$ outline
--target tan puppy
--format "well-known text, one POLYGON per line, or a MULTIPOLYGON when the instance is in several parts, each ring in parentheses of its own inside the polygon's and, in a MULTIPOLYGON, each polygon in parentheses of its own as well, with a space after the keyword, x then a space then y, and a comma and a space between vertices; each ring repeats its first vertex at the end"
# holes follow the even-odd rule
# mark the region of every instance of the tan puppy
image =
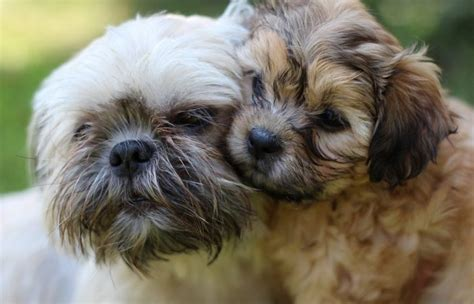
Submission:
POLYGON ((358 0, 302 0, 267 3, 259 10, 250 39, 241 51, 241 62, 252 79, 252 97, 236 117, 228 139, 228 146, 232 161, 243 177, 281 202, 269 218, 270 229, 269 255, 277 264, 287 287, 296 303, 469 303, 473 301, 474 200, 472 186, 474 179, 474 150, 473 111, 459 102, 445 99, 439 80, 439 68, 425 56, 425 50, 403 49, 397 40, 379 25, 358 0))

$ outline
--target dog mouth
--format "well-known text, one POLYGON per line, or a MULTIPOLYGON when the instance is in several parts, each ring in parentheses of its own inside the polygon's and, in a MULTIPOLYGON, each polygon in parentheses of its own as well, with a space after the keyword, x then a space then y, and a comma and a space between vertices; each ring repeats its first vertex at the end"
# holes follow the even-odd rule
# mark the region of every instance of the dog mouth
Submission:
POLYGON ((272 167, 267 161, 263 160, 255 160, 252 165, 251 163, 251 168, 255 173, 256 174, 261 175, 266 177, 269 176, 270 173, 272 169, 272 167))
POLYGON ((259 189, 269 196, 273 199, 286 202, 293 203, 300 203, 305 200, 314 200, 317 195, 314 193, 299 192, 297 191, 291 191, 291 188, 288 192, 282 189, 288 188, 283 185, 267 186, 269 185, 259 183, 254 180, 252 180, 248 183, 257 189, 259 189))
POLYGON ((252 169, 248 170, 246 176, 243 178, 245 183, 246 184, 258 190, 262 191, 273 199, 277 200, 281 200, 295 202, 299 202, 310 197, 310 195, 293 191, 289 187, 272 180, 270 171, 268 167, 256 165, 252 169), (291 191, 286 191, 285 189, 289 189, 291 191))
POLYGON ((150 199, 145 196, 138 194, 132 194, 129 198, 124 200, 122 204, 122 210, 128 213, 128 214, 143 215, 144 213, 156 211, 160 209, 160 204, 150 199))
POLYGON ((130 199, 130 202, 135 203, 150 202, 148 201, 150 200, 145 197, 140 195, 134 194, 133 194, 130 199))
POLYGON ((277 200, 292 203, 300 203, 306 200, 313 200, 320 196, 323 186, 321 185, 316 187, 311 191, 307 191, 303 189, 294 188, 292 181, 283 181, 274 177, 275 169, 278 165, 274 161, 270 161, 266 159, 262 159, 260 160, 254 160, 247 164, 246 169, 238 168, 244 181, 244 183, 258 190, 262 191, 271 198, 277 200))
POLYGON ((271 156, 259 159, 256 158, 249 154, 248 153, 248 158, 245 165, 248 169, 250 171, 254 172, 259 175, 260 175, 264 176, 271 180, 271 176, 276 166, 278 166, 279 159, 271 156))

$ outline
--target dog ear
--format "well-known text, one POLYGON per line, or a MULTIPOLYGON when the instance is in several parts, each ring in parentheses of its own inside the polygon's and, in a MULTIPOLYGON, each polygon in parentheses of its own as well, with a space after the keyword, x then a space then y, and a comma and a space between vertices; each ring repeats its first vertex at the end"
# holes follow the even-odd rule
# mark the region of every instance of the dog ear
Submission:
POLYGON ((247 0, 231 0, 229 4, 224 12, 219 19, 222 20, 229 20, 233 22, 241 25, 245 27, 250 27, 251 20, 254 15, 254 8, 249 4, 247 0))
POLYGON ((399 54, 390 62, 387 70, 389 75, 381 91, 377 107, 377 115, 372 140, 369 147, 369 156, 368 160, 370 180, 374 182, 385 181, 392 186, 396 186, 405 180, 417 176, 425 168, 429 161, 434 161, 436 157, 438 144, 450 134, 455 132, 452 116, 444 103, 443 94, 439 80, 439 68, 425 56, 426 48, 418 52, 411 50, 404 51, 399 54))

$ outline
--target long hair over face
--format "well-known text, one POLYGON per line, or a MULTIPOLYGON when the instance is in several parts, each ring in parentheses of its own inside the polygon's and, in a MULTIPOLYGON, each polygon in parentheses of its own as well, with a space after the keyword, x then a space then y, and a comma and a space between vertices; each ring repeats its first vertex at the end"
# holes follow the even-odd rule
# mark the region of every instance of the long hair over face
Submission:
POLYGON ((57 186, 53 194, 49 212, 63 240, 83 253, 88 247, 92 248, 98 261, 102 262, 118 254, 132 267, 142 269, 150 259, 163 258, 167 255, 204 249, 214 258, 222 247, 224 241, 233 236, 239 236, 249 219, 250 209, 246 202, 245 189, 238 181, 224 161, 217 147, 218 141, 206 140, 207 133, 214 134, 221 132, 222 120, 229 115, 226 109, 215 110, 214 114, 204 114, 204 110, 199 108, 176 110, 167 117, 155 116, 140 102, 128 99, 115 102, 115 106, 84 115, 82 120, 87 121, 72 138, 74 143, 68 152, 69 158, 53 182, 57 186), (112 135, 133 133, 150 135, 141 139, 153 146, 154 154, 146 169, 134 178, 119 178, 112 173, 106 157, 110 153, 112 135), (194 117, 193 119, 206 119, 202 126, 176 126, 173 120, 180 125, 183 114, 190 112, 214 117, 194 117))

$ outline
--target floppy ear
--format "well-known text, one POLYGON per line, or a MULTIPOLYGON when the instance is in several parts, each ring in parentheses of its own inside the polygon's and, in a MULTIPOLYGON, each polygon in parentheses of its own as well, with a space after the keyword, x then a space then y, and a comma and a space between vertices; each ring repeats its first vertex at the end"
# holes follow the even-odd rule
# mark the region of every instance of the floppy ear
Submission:
POLYGON ((424 56, 426 49, 416 53, 411 50, 405 51, 397 55, 389 65, 389 77, 382 91, 378 101, 376 122, 372 139, 369 149, 369 173, 371 181, 378 182, 382 180, 388 182, 391 186, 395 186, 407 179, 417 176, 425 167, 429 161, 434 161, 436 157, 438 144, 450 134, 455 132, 455 127, 450 112, 444 103, 442 89, 438 78, 439 68, 424 56))

